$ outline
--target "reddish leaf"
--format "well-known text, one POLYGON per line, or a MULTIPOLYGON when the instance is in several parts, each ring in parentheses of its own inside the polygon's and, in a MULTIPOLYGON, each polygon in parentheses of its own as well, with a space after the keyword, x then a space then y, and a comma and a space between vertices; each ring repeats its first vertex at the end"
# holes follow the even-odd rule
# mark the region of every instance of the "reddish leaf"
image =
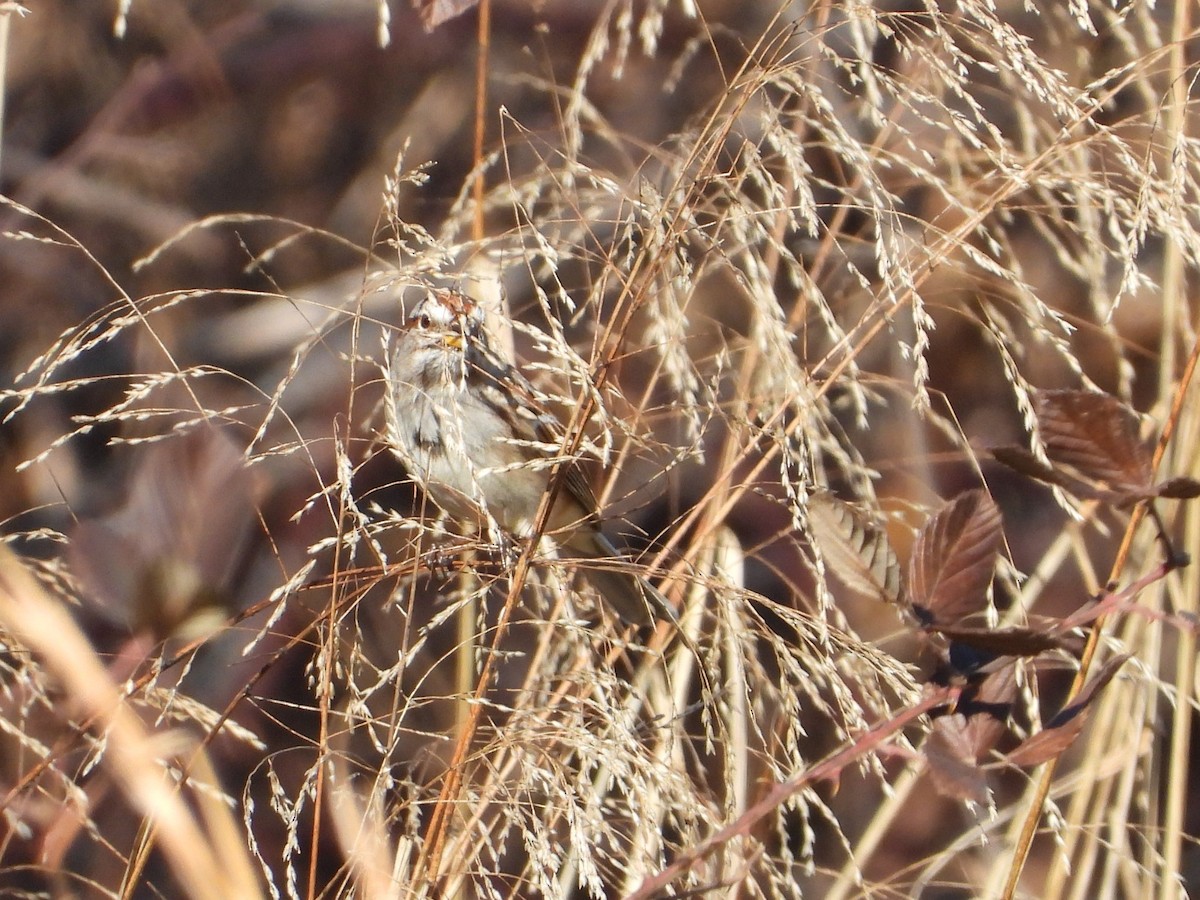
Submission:
POLYGON ((1148 449, 1138 436, 1136 418, 1129 408, 1110 395, 1081 391, 1048 391, 1035 394, 1035 410, 1051 465, 1022 448, 1007 446, 993 449, 992 454, 999 462, 1033 479, 1061 487, 1077 497, 1121 505, 1158 497, 1185 500, 1200 497, 1200 481, 1185 477, 1174 478, 1151 486, 1152 469, 1148 449))
POLYGON ((986 753, 993 748, 1006 729, 1011 706, 1017 694, 1016 676, 1017 668, 1015 662, 1009 662, 993 672, 972 692, 964 692, 957 707, 959 713, 967 716, 967 736, 977 761, 986 753))
POLYGON ((133 476, 125 503, 110 515, 78 524, 69 547, 72 564, 82 581, 86 600, 97 610, 138 630, 147 630, 161 639, 186 624, 196 624, 205 613, 217 612, 226 601, 255 519, 254 482, 240 450, 217 428, 199 428, 185 435, 145 447, 133 476))
POLYGON ((1099 487, 1079 477, 1074 476, 1046 464, 1029 451, 1018 447, 1005 446, 992 449, 992 454, 997 460, 1018 472, 1039 481, 1061 487, 1081 499, 1093 499, 1110 503, 1121 504, 1142 498, 1144 491, 1114 490, 1099 487))
POLYGON ((1000 512, 987 494, 979 489, 961 495, 928 520, 916 540, 908 568, 908 600, 923 625, 956 625, 968 616, 983 610, 1002 541, 1000 512))
POLYGON ((1051 627, 1039 628, 1016 626, 997 628, 934 624, 928 628, 952 640, 963 643, 980 650, 1007 656, 1030 657, 1054 649, 1074 649, 1078 641, 1071 635, 1058 632, 1051 627))
POLYGON ((431 31, 439 25, 468 11, 477 5, 479 0, 412 0, 413 6, 417 11, 427 31, 431 31))
POLYGON ((982 805, 988 802, 990 795, 984 772, 975 761, 970 739, 967 735, 967 719, 960 714, 952 714, 936 720, 933 731, 925 741, 922 748, 933 784, 939 793, 951 799, 969 801, 982 805))
POLYGON ((1077 712, 1090 705, 1100 690, 1107 685, 1129 658, 1131 654, 1126 653, 1117 655, 1106 661, 1099 671, 1085 684, 1073 701, 1053 718, 1047 727, 1053 727, 1058 723, 1074 716, 1077 712))
POLYGON ((1073 701, 1065 707, 1048 722, 1042 730, 1022 743, 1007 756, 1007 762, 1020 767, 1033 767, 1059 756, 1072 745, 1082 731, 1087 719, 1088 708, 1100 690, 1106 685, 1129 658, 1129 654, 1122 654, 1109 660, 1101 669, 1083 688, 1073 701))
POLYGON ((1031 768, 1058 757, 1068 749, 1078 737, 1086 722, 1086 716, 1081 714, 1053 729, 1047 728, 1033 735, 1023 742, 1006 757, 1008 763, 1018 767, 1031 768))
POLYGON ((900 589, 900 566, 883 530, 873 524, 859 511, 828 493, 823 492, 811 496, 808 505, 809 524, 812 536, 830 570, 850 588, 868 596, 895 601, 900 589))
POLYGON ((1141 492, 1150 487, 1152 475, 1150 454, 1138 434, 1135 416, 1129 408, 1111 395, 1084 391, 1046 391, 1035 394, 1034 407, 1047 455, 1056 466, 1069 466, 1085 477, 1122 492, 1141 492))
POLYGON ((984 772, 977 761, 993 747, 1005 731, 1012 702, 1016 695, 1016 664, 1011 662, 992 673, 977 687, 963 693, 954 713, 935 720, 932 732, 922 747, 934 785, 940 793, 951 798, 983 804, 990 798, 984 772))
POLYGON ((1177 477, 1164 482, 1156 486, 1153 491, 1156 496, 1169 499, 1193 499, 1200 496, 1200 482, 1187 477, 1177 477))
POLYGON ((1053 484, 1059 483, 1060 476, 1053 467, 1040 460, 1032 453, 1024 448, 1013 446, 1004 446, 991 449, 993 457, 1010 468, 1033 479, 1053 484))

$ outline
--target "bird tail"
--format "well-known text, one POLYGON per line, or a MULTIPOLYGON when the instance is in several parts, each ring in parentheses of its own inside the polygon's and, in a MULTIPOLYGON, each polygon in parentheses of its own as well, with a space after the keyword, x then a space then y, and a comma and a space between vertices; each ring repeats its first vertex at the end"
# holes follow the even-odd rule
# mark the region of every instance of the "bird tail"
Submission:
MULTIPOLYGON (((680 623, 677 612, 667 598, 643 577, 631 572, 600 565, 581 567, 585 577, 626 623, 636 625, 651 624, 660 619, 665 619, 677 627, 680 623)), ((588 560, 620 560, 621 555, 608 538, 598 531, 591 531, 586 542, 582 540, 569 542, 567 548, 588 560)))

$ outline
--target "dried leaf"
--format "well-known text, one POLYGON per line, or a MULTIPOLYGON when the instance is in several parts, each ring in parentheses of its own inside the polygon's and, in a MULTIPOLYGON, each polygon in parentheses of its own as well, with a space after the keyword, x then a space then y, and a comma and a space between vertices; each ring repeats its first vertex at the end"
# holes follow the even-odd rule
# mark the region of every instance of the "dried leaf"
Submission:
POLYGON ((954 626, 968 616, 983 611, 1003 537, 999 509, 983 490, 973 490, 958 497, 929 519, 916 539, 908 569, 907 598, 919 620, 926 626, 954 626))
POLYGON ((1157 498, 1187 500, 1200 497, 1200 481, 1183 476, 1170 479, 1150 487, 1136 487, 1127 485, 1114 489, 1089 482, 1079 477, 1045 464, 1029 451, 1015 446, 995 447, 991 452, 995 459, 1010 468, 1037 481, 1061 487, 1078 498, 1097 500, 1118 505, 1126 505, 1137 501, 1157 498))
POLYGON ((1053 718, 1047 727, 1053 727, 1059 722, 1074 716, 1077 712, 1090 705, 1100 690, 1106 686, 1125 663, 1131 658, 1131 654, 1126 653, 1117 655, 1106 661, 1099 671, 1085 684, 1073 701, 1053 718))
POLYGON ((980 685, 963 692, 954 713, 935 720, 932 732, 922 747, 934 785, 940 793, 950 798, 985 804, 990 796, 984 772, 977 761, 994 746, 1006 729, 1012 702, 1016 695, 1016 664, 1010 662, 989 675, 980 685))
POLYGON ((1082 731, 1087 719, 1088 708, 1099 692, 1114 676, 1129 658, 1129 654, 1122 654, 1109 660, 1083 688, 1073 701, 1065 707, 1048 722, 1043 729, 1022 743, 1007 756, 1007 762, 1020 767, 1034 767, 1059 756, 1071 746, 1082 731))
POLYGON ((1084 391, 1042 391, 1034 395, 1034 406, 1049 465, 1025 449, 1014 447, 1000 447, 991 452, 998 461, 1031 478, 1063 488, 1077 497, 1121 505, 1156 497, 1190 499, 1200 495, 1200 483, 1186 478, 1173 479, 1156 486, 1151 486, 1152 468, 1149 450, 1139 437, 1136 417, 1131 409, 1111 395, 1084 391))
POLYGON ((1129 408, 1111 395, 1084 391, 1041 391, 1034 396, 1034 407, 1047 455, 1055 466, 1069 466, 1086 478, 1124 493, 1138 493, 1150 488, 1152 474, 1150 454, 1138 435, 1136 418, 1129 408))
POLYGON ((1013 702, 1017 696, 1016 662, 1012 661, 988 675, 978 687, 964 691, 956 710, 967 717, 967 734, 977 761, 986 753, 993 748, 1005 731, 1013 702))
POLYGON ((1016 626, 997 628, 933 624, 928 629, 939 633, 953 641, 962 643, 974 648, 1000 655, 1019 657, 1031 657, 1050 650, 1059 649, 1073 649, 1079 641, 1071 635, 1059 632, 1049 625, 1043 628, 1016 626))
POLYGON ((431 31, 441 24, 466 12, 478 5, 479 0, 412 0, 413 6, 417 11, 426 30, 431 31))
POLYGON ((1154 494, 1159 497, 1170 499, 1193 499, 1200 496, 1200 482, 1187 477, 1177 477, 1161 483, 1154 488, 1154 494))
POLYGON ((1029 451, 1019 447, 1007 446, 993 449, 992 454, 997 460, 1018 472, 1043 483, 1057 486, 1082 499, 1093 499, 1111 503, 1122 504, 1134 499, 1140 499, 1140 491, 1133 497, 1128 490, 1116 491, 1100 487, 1083 479, 1045 464, 1029 451))
POLYGON ((959 714, 952 714, 936 720, 933 730, 922 746, 930 776, 937 791, 944 796, 955 800, 968 801, 981 805, 988 804, 990 793, 983 770, 975 761, 967 731, 967 723, 965 717, 959 714))
POLYGON ((1006 757, 1008 763, 1018 767, 1031 768, 1058 757, 1068 749, 1078 737, 1086 723, 1086 716, 1081 714, 1055 728, 1046 728, 1031 736, 1023 742, 1006 757))
POLYGON ((872 523, 859 511, 828 493, 822 492, 811 497, 807 508, 812 538, 817 544, 826 563, 839 579, 852 589, 868 596, 895 601, 900 591, 900 566, 884 531, 872 523))
POLYGON ((1033 479, 1053 484, 1058 484, 1061 477, 1054 468, 1038 458, 1031 452, 1023 448, 1014 446, 1004 446, 994 448, 990 451, 993 457, 1003 464, 1016 471, 1033 479))
POLYGON ((71 561, 94 608, 138 630, 148 630, 161 639, 191 620, 222 606, 254 521, 254 483, 241 452, 216 428, 202 429, 146 447, 122 508, 102 518, 83 522, 74 530, 70 546, 71 561))

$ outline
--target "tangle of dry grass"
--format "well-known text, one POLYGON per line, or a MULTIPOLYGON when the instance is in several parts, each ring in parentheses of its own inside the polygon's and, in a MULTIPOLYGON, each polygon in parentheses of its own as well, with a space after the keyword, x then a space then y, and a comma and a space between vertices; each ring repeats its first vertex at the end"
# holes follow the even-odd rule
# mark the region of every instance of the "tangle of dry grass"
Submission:
MULTIPOLYGON (((258 204, 159 198, 171 177, 206 185, 237 172, 206 167, 255 116, 230 73, 262 63, 260 20, 190 11, 191 38, 128 81, 51 168, 21 157, 5 185, 1 266, 36 328, 13 333, 3 392, 7 543, 0 581, 0 886, 15 895, 348 897, 863 896, 1180 896, 1188 890, 1194 662, 1195 565, 1154 580, 1138 599, 1164 616, 1115 614, 1096 636, 1099 653, 1133 658, 1091 703, 1089 726, 1048 772, 996 768, 977 803, 938 796, 918 746, 963 684, 933 686, 928 643, 872 585, 882 553, 848 576, 815 505, 833 497, 906 558, 933 510, 972 487, 991 493, 1004 526, 1003 560, 986 584, 991 626, 1060 616, 1155 569, 1162 549, 1138 517, 1037 486, 995 464, 988 449, 1016 443, 1045 458, 1038 390, 1068 387, 1112 394, 1143 412, 1146 438, 1164 432, 1157 477, 1196 476, 1191 366, 1196 340, 1186 279, 1200 264, 1200 151, 1189 114, 1195 37, 1185 5, 1133 3, 722 3, 616 0, 597 8, 496 4, 490 23, 487 138, 470 160, 474 73, 440 43, 475 32, 402 33, 412 102, 355 132, 370 153, 320 129, 323 115, 366 101, 314 77, 268 108, 262 171, 284 173, 258 204), (383 408, 391 330, 422 287, 449 284, 473 294, 568 432, 557 454, 583 460, 629 559, 677 605, 685 632, 625 628, 551 547, 446 521, 389 453, 383 408), (324 139, 358 166, 327 192, 288 187, 324 139), (139 223, 113 245, 83 184, 124 195, 139 223), (177 81, 193 90, 204 116, 166 104, 177 81), (148 134, 178 154, 141 155, 148 134), (21 612, 30 602, 78 624, 21 612)), ((1067 695, 1077 656, 1058 650, 1022 667, 1003 753, 1034 732, 1067 695)), ((383 4, 308 22, 289 52, 358 47, 341 22, 374 31, 398 11, 383 4)), ((1182 548, 1196 547, 1195 504, 1157 503, 1182 548)), ((99 13, 58 13, 83 45, 99 13)), ((126 28, 163 5, 139 0, 126 28)), ((9 51, 33 37, 13 22, 9 51)))

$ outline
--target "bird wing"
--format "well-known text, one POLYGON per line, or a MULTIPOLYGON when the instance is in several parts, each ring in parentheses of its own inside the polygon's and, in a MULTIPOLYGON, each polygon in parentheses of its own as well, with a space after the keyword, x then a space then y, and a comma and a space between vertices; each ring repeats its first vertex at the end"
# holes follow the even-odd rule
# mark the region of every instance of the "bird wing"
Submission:
MULTIPOLYGON (((475 341, 469 359, 473 371, 502 399, 502 403, 492 402, 512 425, 514 433, 524 439, 550 445, 561 446, 564 434, 562 426, 555 415, 540 401, 534 388, 521 372, 512 365, 497 357, 485 341, 475 341)), ((588 521, 595 523, 599 521, 599 505, 598 500, 579 462, 573 459, 564 461, 560 467, 561 477, 568 493, 586 514, 588 521)))

